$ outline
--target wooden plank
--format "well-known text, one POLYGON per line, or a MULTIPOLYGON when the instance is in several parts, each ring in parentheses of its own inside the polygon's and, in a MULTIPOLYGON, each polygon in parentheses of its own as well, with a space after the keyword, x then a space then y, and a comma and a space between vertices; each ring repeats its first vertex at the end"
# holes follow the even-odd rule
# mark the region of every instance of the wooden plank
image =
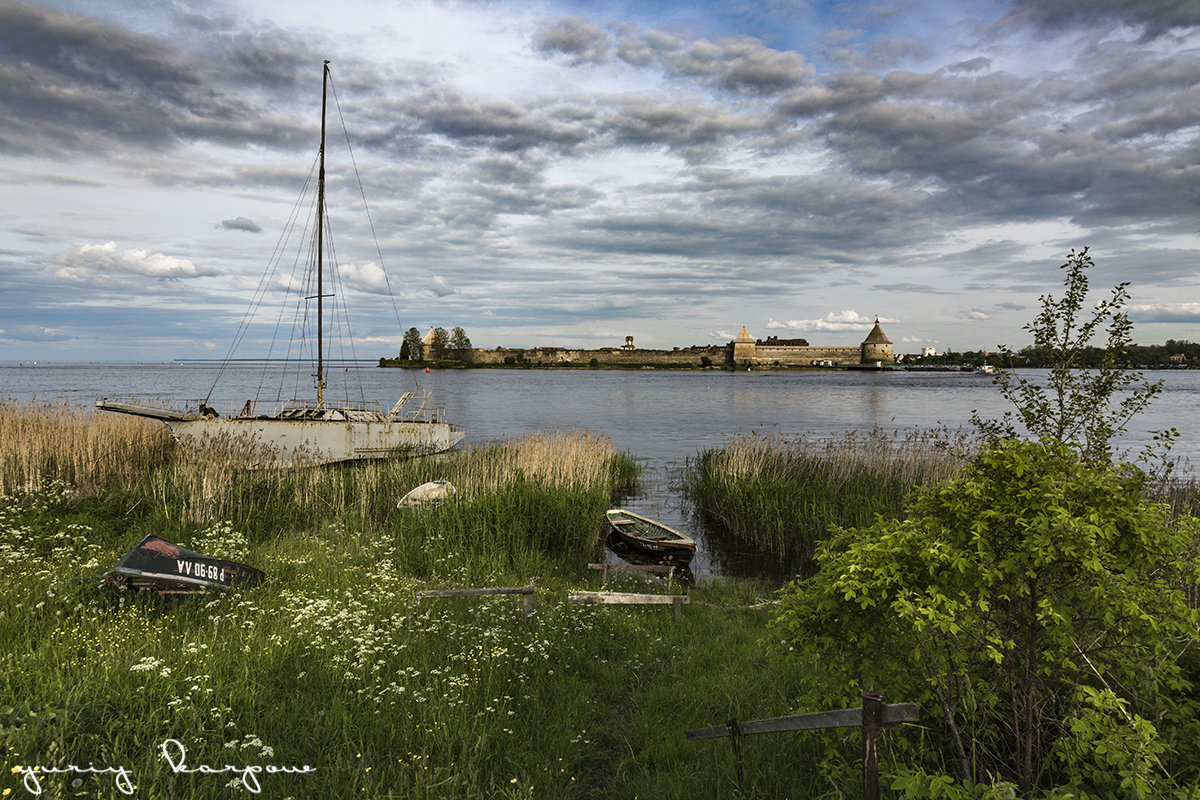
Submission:
POLYGON ((460 589, 436 590, 424 590, 415 592, 418 597, 443 597, 478 596, 517 594, 530 595, 535 593, 535 586, 526 586, 524 587, 495 587, 460 589))
POLYGON ((585 592, 569 595, 569 601, 577 603, 620 604, 686 604, 690 601, 687 595, 666 595, 608 592, 585 592))
MULTIPOLYGON (((740 735, 747 735, 790 731, 822 729, 840 727, 856 727, 862 724, 862 707, 829 711, 743 722, 739 723, 740 735)), ((885 726, 919 721, 919 708, 914 704, 889 704, 883 706, 882 720, 885 726)), ((687 731, 685 735, 688 740, 694 740, 729 737, 732 729, 725 724, 712 727, 687 731)))
POLYGON ((654 572, 666 574, 675 568, 669 565, 638 565, 614 563, 609 564, 593 563, 589 563, 587 568, 595 570, 631 571, 646 572, 654 572))

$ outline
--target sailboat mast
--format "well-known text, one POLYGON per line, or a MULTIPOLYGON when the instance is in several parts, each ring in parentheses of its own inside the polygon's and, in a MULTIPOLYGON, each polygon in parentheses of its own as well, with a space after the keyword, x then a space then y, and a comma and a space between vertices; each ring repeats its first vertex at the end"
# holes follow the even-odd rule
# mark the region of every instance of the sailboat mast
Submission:
POLYGON ((329 71, 329 61, 325 59, 323 69, 321 131, 319 162, 316 230, 317 258, 317 284, 316 288, 317 310, 317 369, 316 374, 317 406, 323 408, 323 391, 325 387, 323 357, 323 226, 325 211, 325 157, 327 90, 329 71))

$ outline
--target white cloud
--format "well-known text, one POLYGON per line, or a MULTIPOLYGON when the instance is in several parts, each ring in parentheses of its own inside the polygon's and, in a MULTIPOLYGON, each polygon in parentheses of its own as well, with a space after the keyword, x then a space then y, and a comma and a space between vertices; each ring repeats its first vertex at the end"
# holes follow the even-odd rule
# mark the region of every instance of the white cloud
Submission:
POLYGON ((452 287, 447 279, 442 276, 434 276, 427 284, 429 290, 440 297, 447 296, 455 293, 456 290, 452 287))
MULTIPOLYGON (((791 320, 783 322, 770 318, 766 327, 770 329, 778 329, 802 332, 818 331, 827 332, 840 332, 868 330, 877 321, 875 317, 864 316, 852 309, 830 312, 824 318, 816 320, 791 320)), ((879 317, 880 323, 896 323, 898 319, 879 317)))
POLYGON ((216 269, 196 266, 190 259, 176 257, 139 248, 132 248, 119 252, 115 241, 100 244, 78 243, 50 257, 50 262, 59 265, 54 274, 61 278, 77 282, 90 282, 108 274, 120 274, 135 275, 158 279, 180 279, 216 275, 220 273, 216 269))
POLYGON ((349 287, 370 293, 387 294, 390 290, 386 273, 379 265, 373 262, 368 262, 360 265, 354 264, 340 264, 338 269, 342 282, 349 287))
POLYGON ((1157 322, 1200 322, 1200 303, 1194 302, 1142 304, 1128 306, 1131 318, 1138 322, 1148 323, 1157 322))

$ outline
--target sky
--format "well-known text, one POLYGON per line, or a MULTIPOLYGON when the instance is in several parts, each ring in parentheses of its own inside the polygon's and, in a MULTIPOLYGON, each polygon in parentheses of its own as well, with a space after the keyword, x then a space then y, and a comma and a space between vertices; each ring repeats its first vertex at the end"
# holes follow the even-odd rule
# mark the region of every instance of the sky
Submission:
POLYGON ((356 357, 396 354, 405 329, 462 326, 476 347, 615 346, 665 347, 728 343, 745 326, 754 337, 806 338, 814 345, 857 345, 878 318, 898 353, 1024 346, 1042 294, 1061 295, 1062 265, 1071 251, 1089 247, 1094 300, 1128 280, 1134 341, 1200 340, 1200 4, 1197 0, 984 0, 670 2, 666 0, 341 0, 326 5, 304 0, 0 0, 0 361, 159 361, 226 356, 268 356, 294 275, 265 272, 316 162, 323 60, 331 61, 327 212, 356 357), (254 297, 261 313, 240 327, 254 297))

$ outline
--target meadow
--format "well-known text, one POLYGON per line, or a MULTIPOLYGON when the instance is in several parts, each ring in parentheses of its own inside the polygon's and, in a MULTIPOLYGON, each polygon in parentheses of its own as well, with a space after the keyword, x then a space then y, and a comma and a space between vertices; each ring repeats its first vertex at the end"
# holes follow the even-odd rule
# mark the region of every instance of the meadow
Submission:
MULTIPOLYGON (((776 587, 764 582, 708 578, 688 587, 641 573, 610 577, 605 589, 690 595, 679 625, 667 606, 585 606, 568 602, 571 592, 600 589, 600 574, 585 567, 602 556, 603 511, 638 479, 639 466, 605 436, 586 432, 536 433, 514 441, 469 446, 440 457, 278 471, 241 468, 235 447, 185 454, 158 423, 46 403, 0 404, 0 699, 1 796, 223 798, 256 792, 274 798, 695 798, 699 797, 836 798, 860 796, 860 734, 854 728, 750 737, 735 751, 728 740, 686 741, 689 728, 857 705, 858 687, 803 702, 827 657, 780 629, 776 587), (148 533, 208 555, 240 560, 267 572, 263 585, 216 595, 175 599, 108 586, 101 575, 148 533), (422 589, 535 585, 535 610, 527 617, 516 597, 415 599, 422 589), (456 499, 435 508, 399 509, 395 503, 409 488, 440 477, 457 486, 456 499)), ((685 488, 695 505, 756 547, 782 558, 810 554, 832 525, 857 526, 900 513, 908 489, 953 476, 971 454, 971 442, 938 434, 875 433, 822 442, 748 437, 702 453, 688 466, 685 488)), ((914 764, 939 771, 935 707, 928 706, 928 721, 888 731, 879 755, 885 796, 898 796, 888 781, 914 764)), ((1197 507, 1193 482, 1172 485, 1178 510, 1197 507)))
MULTIPOLYGON (((737 773, 728 743, 685 741, 685 729, 792 712, 794 673, 767 640, 769 586, 725 580, 694 588, 680 625, 666 607, 588 607, 567 602, 570 591, 599 588, 599 575, 585 566, 598 556, 603 514, 614 493, 636 478, 637 465, 603 436, 586 433, 536 434, 517 441, 469 447, 443 457, 292 471, 249 471, 214 455, 186 458, 158 423, 47 404, 0 405, 0 660, 0 739, 4 797, 40 790, 45 797, 231 797, 255 789, 270 797, 476 798, 691 797, 738 793, 737 773), (147 533, 203 553, 243 561, 267 572, 265 584, 218 595, 171 600, 106 585, 100 576, 147 533), (535 611, 527 618, 514 597, 414 599, 420 588, 536 585, 535 611), (435 509, 396 509, 406 489, 435 477, 457 485, 457 499, 435 509)), ((742 748, 743 782, 750 797, 834 796, 856 784, 857 736, 760 737, 742 748)), ((610 577, 607 588, 659 593, 683 591, 652 576, 610 577)))

